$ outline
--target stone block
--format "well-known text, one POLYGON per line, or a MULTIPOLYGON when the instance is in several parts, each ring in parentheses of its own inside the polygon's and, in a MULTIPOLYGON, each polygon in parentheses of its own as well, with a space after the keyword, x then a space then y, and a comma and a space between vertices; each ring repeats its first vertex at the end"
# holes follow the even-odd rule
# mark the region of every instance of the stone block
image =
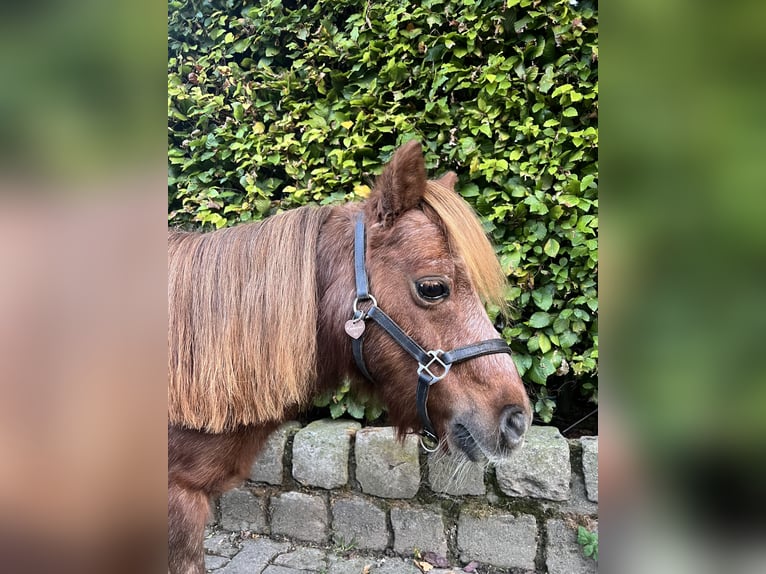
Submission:
POLYGON ((261 572, 271 561, 276 555, 286 552, 289 548, 289 544, 285 543, 278 543, 268 539, 262 538, 254 540, 245 540, 239 553, 223 568, 217 571, 221 574, 252 574, 255 572, 261 572))
POLYGON ((586 557, 577 541, 577 529, 575 525, 561 519, 550 519, 545 522, 548 535, 548 541, 546 549, 546 564, 549 574, 589 574, 597 572, 597 564, 592 558, 586 557))
POLYGON ((586 490, 588 500, 594 502, 598 502, 598 437, 583 437, 580 439, 582 447, 582 464, 586 490))
POLYGON ((330 489, 345 486, 349 481, 348 463, 352 438, 361 425, 356 422, 341 420, 319 420, 311 423, 299 431, 295 436, 292 453, 292 475, 302 485, 330 489))
POLYGON ((480 496, 486 493, 484 478, 484 465, 472 462, 462 453, 456 453, 449 455, 439 452, 431 454, 428 458, 429 481, 432 491, 455 496, 469 495, 480 496))
POLYGON ((370 569, 370 574, 422 574, 420 569, 419 569, 410 561, 404 560, 400 558, 386 558, 379 561, 380 562, 370 569))
POLYGON ((283 481, 283 465, 285 448, 288 438, 298 430, 302 426, 296 421, 290 421, 283 424, 269 436, 263 448, 254 462, 251 468, 249 477, 252 481, 274 485, 281 485, 283 481))
POLYGON ((388 546, 389 534, 386 522, 386 516, 385 512, 372 503, 359 496, 351 496, 337 499, 332 503, 332 524, 333 540, 336 544, 347 545, 353 543, 355 549, 382 551, 388 546))
POLYGON ((535 517, 528 515, 516 515, 505 513, 494 513, 488 510, 462 510, 458 522, 457 542, 461 560, 465 562, 476 561, 501 568, 515 568, 534 571, 537 546, 537 527, 535 517))
POLYGON ((331 554, 328 558, 329 562, 327 574, 423 574, 411 561, 409 561, 394 557, 377 558, 371 557, 344 557, 331 554))
POLYGON ((375 559, 370 557, 346 557, 332 554, 328 556, 328 565, 327 574, 360 574, 365 571, 365 567, 369 573, 372 567, 375 563, 375 559))
POLYGON ((368 427, 356 432, 356 477, 364 493, 385 498, 411 498, 415 496, 420 486, 420 469, 418 449, 418 439, 413 435, 408 435, 402 445, 396 438, 392 427, 368 427))
POLYGON ((240 549, 240 542, 233 539, 234 535, 238 538, 240 536, 226 533, 221 533, 210 536, 204 539, 203 545, 206 553, 220 556, 230 558, 237 554, 240 549))
POLYGON ((394 552, 403 555, 412 555, 416 548, 422 554, 433 552, 441 556, 447 556, 447 543, 443 519, 440 512, 418 507, 393 507, 390 513, 394 536, 394 552))
POLYGON ((296 492, 286 492, 271 498, 271 509, 272 515, 271 530, 272 534, 282 535, 301 540, 318 543, 323 543, 327 541, 328 529, 328 514, 325 502, 322 497, 296 492))
POLYGON ((262 571, 262 574, 313 574, 317 571, 309 570, 297 569, 289 567, 276 565, 269 565, 266 569, 262 571))
POLYGON ((265 500, 256 496, 247 489, 239 488, 224 493, 220 499, 221 518, 220 523, 222 528, 232 531, 238 531, 247 530, 258 533, 268 533, 268 524, 265 506, 265 500))
POLYGON ((507 460, 496 467, 496 473, 498 484, 502 492, 509 496, 538 498, 559 501, 568 499, 570 495, 571 468, 568 443, 555 427, 533 426, 528 430, 523 447, 518 450, 507 460))
POLYGON ((229 558, 224 557, 215 555, 205 555, 204 560, 205 568, 208 572, 217 570, 223 567, 230 561, 229 558))
POLYGON ((325 553, 321 550, 312 548, 299 547, 291 552, 277 556, 273 562, 274 564, 299 570, 324 570, 327 566, 325 553))

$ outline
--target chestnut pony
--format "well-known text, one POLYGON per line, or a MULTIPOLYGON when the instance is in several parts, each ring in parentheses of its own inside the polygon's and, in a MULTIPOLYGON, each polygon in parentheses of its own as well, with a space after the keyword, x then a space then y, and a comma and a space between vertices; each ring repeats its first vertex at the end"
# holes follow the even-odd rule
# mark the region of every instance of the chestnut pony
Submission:
POLYGON ((204 234, 180 232, 169 233, 169 427, 168 431, 169 571, 174 574, 204 574, 203 533, 211 499, 242 481, 268 435, 282 422, 296 415, 317 393, 336 385, 346 376, 359 383, 368 375, 371 388, 386 404, 390 420, 402 434, 420 430, 441 449, 464 453, 470 460, 506 458, 522 441, 531 417, 529 401, 506 345, 497 336, 482 301, 502 305, 505 277, 474 213, 453 189, 457 177, 452 173, 428 182, 420 144, 411 141, 396 151, 365 202, 338 206, 303 207, 254 223, 204 234))

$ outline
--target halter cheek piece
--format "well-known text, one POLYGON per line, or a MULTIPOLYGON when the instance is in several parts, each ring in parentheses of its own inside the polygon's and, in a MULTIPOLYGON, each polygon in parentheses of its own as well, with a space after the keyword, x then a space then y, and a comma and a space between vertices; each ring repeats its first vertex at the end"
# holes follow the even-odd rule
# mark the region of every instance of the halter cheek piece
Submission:
POLYGON ((422 425, 421 444, 426 451, 433 452, 438 446, 438 438, 427 411, 427 400, 430 387, 448 375, 451 365, 485 355, 499 353, 512 353, 504 339, 490 339, 445 352, 439 349, 427 351, 403 331, 396 322, 380 309, 374 296, 370 293, 365 263, 365 255, 366 241, 363 214, 359 212, 355 224, 354 249, 354 261, 356 292, 356 297, 353 303, 353 318, 346 322, 345 329, 351 338, 353 355, 358 368, 367 379, 374 382, 366 366, 363 356, 363 337, 367 319, 371 319, 378 325, 418 362, 417 373, 417 409, 422 425), (369 307, 365 310, 360 309, 360 303, 369 303, 369 307))

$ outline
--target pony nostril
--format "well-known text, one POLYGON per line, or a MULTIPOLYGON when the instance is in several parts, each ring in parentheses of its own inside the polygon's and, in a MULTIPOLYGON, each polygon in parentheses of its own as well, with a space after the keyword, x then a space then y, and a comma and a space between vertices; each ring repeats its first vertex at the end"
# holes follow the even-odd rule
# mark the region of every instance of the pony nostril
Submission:
POLYGON ((528 423, 528 417, 524 409, 518 405, 507 405, 501 413, 500 422, 500 431, 503 437, 509 445, 515 446, 521 439, 527 429, 528 423))

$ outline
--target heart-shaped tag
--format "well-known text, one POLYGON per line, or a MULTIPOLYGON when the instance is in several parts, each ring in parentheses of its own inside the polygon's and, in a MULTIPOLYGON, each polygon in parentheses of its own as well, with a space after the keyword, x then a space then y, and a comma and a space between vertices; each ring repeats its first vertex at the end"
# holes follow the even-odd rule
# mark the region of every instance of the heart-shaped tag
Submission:
POLYGON ((348 335, 354 339, 359 339, 365 331, 365 322, 362 320, 358 320, 350 319, 345 324, 345 330, 348 335))

